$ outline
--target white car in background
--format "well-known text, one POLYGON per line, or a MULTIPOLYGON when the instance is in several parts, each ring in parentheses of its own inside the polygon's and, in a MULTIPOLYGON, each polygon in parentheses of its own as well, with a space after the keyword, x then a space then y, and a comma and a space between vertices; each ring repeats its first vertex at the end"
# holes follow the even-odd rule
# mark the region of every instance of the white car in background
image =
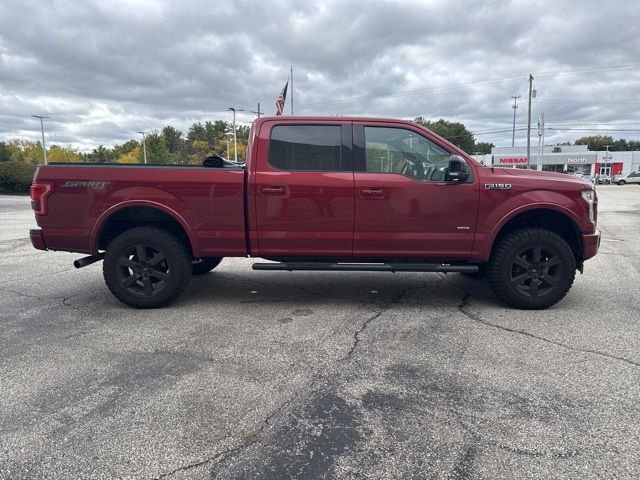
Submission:
POLYGON ((636 171, 638 172, 633 172, 621 177, 615 179, 615 183, 618 185, 624 185, 627 183, 633 183, 640 184, 640 171, 636 171))

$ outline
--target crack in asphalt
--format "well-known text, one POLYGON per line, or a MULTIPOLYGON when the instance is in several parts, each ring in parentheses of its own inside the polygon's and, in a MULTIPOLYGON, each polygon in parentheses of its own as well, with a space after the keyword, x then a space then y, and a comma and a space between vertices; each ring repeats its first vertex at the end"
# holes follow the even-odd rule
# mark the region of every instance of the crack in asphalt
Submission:
POLYGON ((171 476, 179 472, 190 470, 190 469, 199 467, 219 459, 223 460, 226 456, 234 453, 246 446, 244 445, 238 445, 238 446, 228 449, 204 460, 188 464, 153 478, 153 480, 160 480, 171 476))
MULTIPOLYGON (((205 465, 212 462, 217 465, 228 459, 242 452, 253 445, 260 442, 260 438, 264 431, 269 427, 272 420, 276 416, 287 407, 296 401, 300 395, 294 395, 293 397, 283 402, 262 420, 262 426, 256 431, 248 435, 243 436, 243 440, 241 444, 235 446, 227 449, 203 460, 193 462, 153 478, 153 480, 160 480, 171 476, 179 472, 185 471, 205 465)), ((308 384, 307 389, 312 389, 315 384, 319 379, 319 375, 313 375, 308 384)))
POLYGON ((520 455, 537 458, 538 457, 550 457, 558 459, 565 459, 572 458, 581 454, 580 450, 576 449, 558 452, 552 450, 546 451, 521 447, 511 446, 493 439, 489 438, 478 431, 474 429, 463 421, 462 414, 457 410, 453 409, 449 412, 453 413, 462 429, 482 443, 490 445, 515 454, 520 455))
POLYGON ((463 296, 461 302, 458 306, 458 310, 464 315, 475 322, 510 333, 513 333, 528 337, 573 351, 596 355, 611 359, 620 361, 635 367, 640 367, 640 363, 627 358, 618 356, 597 350, 577 347, 545 338, 523 330, 508 327, 490 322, 484 319, 477 313, 470 311, 470 303, 471 293, 463 287, 453 282, 449 282, 463 292, 463 296))
POLYGON ((401 302, 404 297, 410 292, 430 287, 424 282, 420 287, 413 287, 407 288, 391 299, 383 304, 375 314, 364 321, 360 327, 354 332, 353 339, 353 343, 347 354, 342 360, 347 360, 352 358, 353 354, 361 340, 360 335, 369 325, 372 321, 378 318, 393 306, 401 302))
POLYGON ((359 329, 354 332, 353 338, 354 340, 352 345, 346 356, 342 360, 346 360, 351 358, 360 341, 360 334, 368 327, 369 323, 378 318, 383 314, 384 310, 380 310, 382 311, 377 312, 372 316, 365 320, 362 324, 359 329))
POLYGON ((48 296, 28 294, 11 289, 7 288, 1 288, 0 292, 9 292, 22 297, 30 299, 35 299, 41 301, 60 301, 61 305, 72 309, 79 313, 80 307, 72 305, 69 302, 76 298, 98 292, 103 290, 102 289, 92 290, 91 291, 78 293, 70 296, 65 296, 61 295, 57 296, 48 296))

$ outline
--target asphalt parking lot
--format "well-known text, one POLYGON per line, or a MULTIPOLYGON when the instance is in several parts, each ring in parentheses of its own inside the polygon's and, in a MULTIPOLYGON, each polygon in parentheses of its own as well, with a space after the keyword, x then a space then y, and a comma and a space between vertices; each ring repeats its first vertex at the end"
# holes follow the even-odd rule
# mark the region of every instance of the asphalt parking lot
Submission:
POLYGON ((150 311, 131 310, 112 298, 103 282, 100 263, 76 271, 71 262, 80 255, 35 251, 26 236, 34 221, 27 197, 0 196, 0 478, 107 478, 166 479, 390 478, 494 479, 531 478, 640 478, 640 257, 640 187, 599 186, 602 244, 599 256, 589 261, 566 298, 550 310, 534 312, 503 308, 482 281, 455 274, 409 274, 253 272, 248 259, 226 259, 216 271, 193 280, 186 294, 168 308, 150 311))

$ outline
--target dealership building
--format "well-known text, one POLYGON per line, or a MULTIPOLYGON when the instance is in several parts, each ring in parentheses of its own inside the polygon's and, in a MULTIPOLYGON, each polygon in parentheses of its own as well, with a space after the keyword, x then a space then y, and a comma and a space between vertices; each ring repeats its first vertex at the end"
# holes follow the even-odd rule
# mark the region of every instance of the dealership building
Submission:
POLYGON ((492 147, 492 154, 472 156, 477 160, 488 166, 492 164, 496 166, 504 167, 537 169, 540 163, 543 171, 578 173, 592 176, 601 175, 625 175, 631 172, 640 171, 640 151, 589 151, 587 145, 545 146, 540 153, 538 146, 531 145, 529 162, 527 160, 526 147, 492 147))

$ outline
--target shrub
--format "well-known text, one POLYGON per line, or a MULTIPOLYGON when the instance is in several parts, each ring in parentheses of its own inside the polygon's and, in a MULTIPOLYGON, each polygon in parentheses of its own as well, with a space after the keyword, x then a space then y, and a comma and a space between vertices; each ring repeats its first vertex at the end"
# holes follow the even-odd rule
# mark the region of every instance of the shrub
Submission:
POLYGON ((28 193, 35 170, 37 166, 32 164, 13 161, 0 162, 0 192, 13 193, 28 193))

